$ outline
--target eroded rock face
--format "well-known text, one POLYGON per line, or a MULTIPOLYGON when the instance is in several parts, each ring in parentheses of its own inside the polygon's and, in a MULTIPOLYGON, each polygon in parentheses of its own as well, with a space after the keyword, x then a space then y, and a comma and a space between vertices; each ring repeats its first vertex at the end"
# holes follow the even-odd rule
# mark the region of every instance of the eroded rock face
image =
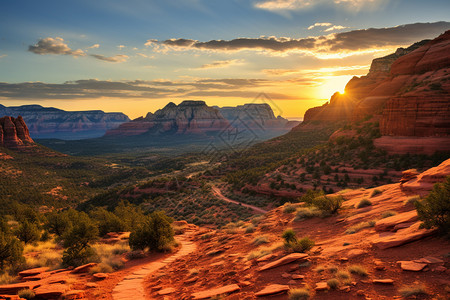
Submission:
POLYGON ((50 138, 73 139, 77 139, 99 137, 103 135, 107 130, 118 127, 121 124, 130 120, 127 116, 122 113, 106 113, 100 110, 90 111, 66 111, 50 107, 43 107, 39 105, 28 105, 13 107, 6 107, 0 104, 0 115, 7 115, 15 117, 21 115, 28 125, 30 135, 34 138, 50 138))
POLYGON ((26 124, 21 116, 19 116, 16 118, 8 116, 0 118, 0 146, 1 146, 13 149, 22 149, 35 144, 31 138, 26 124))
MULTIPOLYGON (((305 114, 305 125, 313 121, 326 121, 330 122, 343 121, 358 121, 369 115, 378 115, 380 122, 380 131, 383 136, 400 137, 450 137, 450 30, 431 41, 423 41, 415 44, 405 49, 401 48, 391 55, 373 60, 370 70, 368 75, 351 79, 346 86, 344 95, 337 93, 332 96, 328 104, 308 110, 305 114)), ((408 152, 421 153, 427 153, 437 151, 446 151, 438 146, 443 143, 437 143, 435 147, 393 147, 402 143, 394 140, 386 139, 379 143, 382 148, 393 153, 404 153, 408 152)))

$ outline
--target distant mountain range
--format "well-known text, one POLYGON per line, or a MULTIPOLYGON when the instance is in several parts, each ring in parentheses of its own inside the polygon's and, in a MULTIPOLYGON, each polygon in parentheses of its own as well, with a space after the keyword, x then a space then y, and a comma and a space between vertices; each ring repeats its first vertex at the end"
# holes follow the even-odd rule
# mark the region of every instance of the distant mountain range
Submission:
POLYGON ((210 107, 203 101, 186 100, 177 105, 171 102, 161 109, 156 111, 154 114, 149 112, 146 116, 135 119, 133 121, 122 124, 117 128, 108 131, 105 136, 109 137, 120 136, 133 136, 142 135, 155 137, 160 136, 184 136, 209 137, 217 135, 227 130, 235 130, 245 135, 254 135, 258 140, 269 138, 283 134, 287 132, 293 127, 301 123, 297 121, 289 121, 279 116, 276 118, 270 105, 266 104, 247 104, 234 107, 210 107))
POLYGON ((22 116, 28 127, 32 138, 36 139, 55 138, 67 140, 73 140, 100 137, 104 135, 107 130, 118 127, 121 124, 130 120, 129 117, 122 113, 106 113, 100 110, 86 111, 66 111, 51 107, 43 107, 39 105, 29 105, 6 107, 0 104, 0 116, 10 116, 15 117, 22 116))

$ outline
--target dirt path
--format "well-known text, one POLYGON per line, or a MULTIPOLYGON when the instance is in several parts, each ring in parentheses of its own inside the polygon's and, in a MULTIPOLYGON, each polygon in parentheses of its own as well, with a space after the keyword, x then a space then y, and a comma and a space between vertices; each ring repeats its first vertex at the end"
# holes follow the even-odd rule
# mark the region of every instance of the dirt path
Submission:
POLYGON ((219 188, 212 186, 213 193, 218 197, 223 200, 227 202, 243 206, 251 209, 258 213, 266 214, 268 211, 265 210, 258 207, 247 204, 230 199, 223 195, 219 188))
POLYGON ((187 234, 184 234, 176 238, 181 245, 180 250, 173 255, 157 261, 152 262, 141 267, 123 278, 115 287, 112 294, 114 300, 126 300, 124 299, 143 300, 148 299, 146 296, 144 286, 144 279, 152 273, 163 267, 188 254, 196 250, 196 244, 190 241, 187 234))

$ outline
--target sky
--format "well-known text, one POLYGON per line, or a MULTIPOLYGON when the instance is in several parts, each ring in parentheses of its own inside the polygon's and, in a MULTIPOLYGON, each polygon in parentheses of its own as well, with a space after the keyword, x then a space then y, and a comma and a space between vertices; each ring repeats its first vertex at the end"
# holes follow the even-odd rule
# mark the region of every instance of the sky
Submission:
POLYGON ((99 109, 108 112, 123 112, 133 119, 161 108, 170 101, 178 103, 184 100, 204 100, 210 105, 227 106, 264 101, 272 105, 276 114, 291 118, 302 117, 307 108, 324 104, 335 91, 343 91, 346 83, 354 76, 362 76, 368 72, 372 59, 383 56, 423 39, 432 39, 450 28, 450 1, 444 0, 162 0, 0 0, 0 104, 10 106, 37 104, 69 110, 86 110, 99 109))

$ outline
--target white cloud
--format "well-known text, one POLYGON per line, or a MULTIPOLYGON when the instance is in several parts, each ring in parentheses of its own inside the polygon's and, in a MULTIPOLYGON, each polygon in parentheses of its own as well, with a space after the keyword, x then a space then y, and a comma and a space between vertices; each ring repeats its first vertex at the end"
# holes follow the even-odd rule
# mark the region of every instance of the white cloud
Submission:
POLYGON ((226 67, 233 65, 235 65, 241 63, 242 61, 238 59, 232 59, 234 60, 229 60, 215 61, 211 63, 202 65, 200 68, 201 69, 202 69, 221 68, 226 67))
POLYGON ((310 30, 316 27, 328 27, 334 25, 331 23, 316 23, 308 27, 308 30, 310 30))
POLYGON ((330 6, 342 7, 348 9, 355 10, 359 10, 363 8, 373 9, 377 9, 383 4, 390 0, 261 0, 254 4, 255 7, 261 9, 277 12, 285 11, 302 10, 314 7, 320 5, 324 6, 326 5, 330 6))
POLYGON ((90 49, 95 49, 100 47, 100 45, 99 44, 95 44, 87 48, 90 49))
POLYGON ((121 45, 117 46, 119 50, 121 50, 127 46, 124 45, 121 45))
POLYGON ((32 52, 36 54, 44 55, 49 54, 62 55, 83 56, 87 55, 81 49, 73 50, 65 43, 63 38, 59 37, 53 38, 49 37, 47 38, 41 39, 34 45, 29 45, 28 51, 32 52))
POLYGON ((339 25, 333 25, 333 26, 324 30, 326 32, 328 32, 337 30, 346 29, 350 27, 347 27, 339 25))
POLYGON ((1 55, 0 53, 0 59, 6 57, 8 55, 5 54, 1 55))

